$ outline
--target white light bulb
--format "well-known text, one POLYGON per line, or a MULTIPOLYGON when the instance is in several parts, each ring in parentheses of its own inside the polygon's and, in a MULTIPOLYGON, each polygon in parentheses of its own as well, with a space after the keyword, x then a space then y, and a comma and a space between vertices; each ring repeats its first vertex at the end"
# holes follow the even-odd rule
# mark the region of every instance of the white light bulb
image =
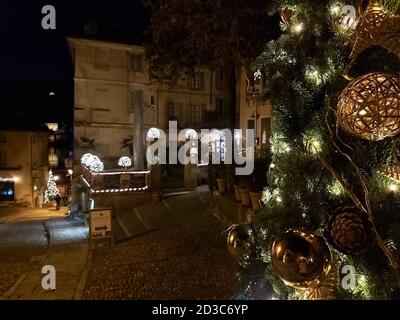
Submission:
POLYGON ((293 26, 293 30, 294 32, 298 33, 302 32, 304 27, 303 23, 298 23, 293 26))
POLYGON ((337 4, 331 7, 331 14, 336 15, 336 16, 339 15, 339 14, 341 10, 341 9, 340 5, 337 4))

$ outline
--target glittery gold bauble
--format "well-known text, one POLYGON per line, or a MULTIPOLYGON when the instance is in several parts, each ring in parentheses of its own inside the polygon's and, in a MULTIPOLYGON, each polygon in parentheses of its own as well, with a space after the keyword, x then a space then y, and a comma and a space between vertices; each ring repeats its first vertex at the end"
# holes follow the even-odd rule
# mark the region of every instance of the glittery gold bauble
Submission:
POLYGON ((400 29, 400 16, 395 16, 386 10, 378 0, 370 0, 367 9, 361 17, 355 31, 356 37, 353 49, 350 55, 350 62, 344 71, 344 75, 347 79, 351 79, 348 72, 361 52, 370 47, 375 46, 380 46, 397 55, 400 55, 400 39, 399 35, 400 29))
POLYGON ((372 141, 380 140, 397 135, 400 131, 400 78, 389 74, 379 73, 371 73, 362 76, 350 82, 340 95, 337 110, 337 115, 340 126, 350 134, 360 138, 372 141))
POLYGON ((308 289, 318 287, 330 272, 332 267, 330 250, 322 237, 296 230, 292 230, 287 232, 274 242, 271 251, 271 260, 273 269, 278 275, 287 285, 300 289, 308 289))
POLYGON ((228 250, 231 255, 241 266, 246 267, 248 264, 251 257, 254 252, 254 237, 253 232, 249 224, 239 224, 231 227, 228 234, 227 241, 228 250))
POLYGON ((304 290, 304 299, 309 300, 331 300, 335 299, 338 287, 338 279, 337 268, 332 264, 331 270, 329 273, 317 286, 304 290))

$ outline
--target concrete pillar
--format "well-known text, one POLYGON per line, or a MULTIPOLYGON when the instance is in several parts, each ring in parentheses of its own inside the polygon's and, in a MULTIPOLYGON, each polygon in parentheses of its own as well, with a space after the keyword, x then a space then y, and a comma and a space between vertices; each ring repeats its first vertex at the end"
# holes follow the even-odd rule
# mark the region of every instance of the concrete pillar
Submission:
POLYGON ((144 131, 143 110, 143 90, 136 90, 134 93, 134 133, 133 137, 134 157, 134 166, 135 170, 144 170, 144 158, 145 154, 144 147, 143 135, 144 131))

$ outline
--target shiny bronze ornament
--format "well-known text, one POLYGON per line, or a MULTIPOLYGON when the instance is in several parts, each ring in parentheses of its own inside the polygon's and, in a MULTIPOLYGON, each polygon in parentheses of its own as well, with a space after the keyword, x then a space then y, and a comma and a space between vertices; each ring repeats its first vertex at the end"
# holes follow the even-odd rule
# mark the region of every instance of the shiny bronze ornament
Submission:
POLYGON ((309 233, 297 230, 289 230, 273 243, 271 253, 271 257, 272 267, 281 279, 288 285, 300 289, 308 289, 315 288, 321 285, 324 280, 331 271, 332 267, 331 260, 331 254, 329 248, 322 237, 309 233))
POLYGON ((242 267, 246 267, 249 263, 251 258, 254 253, 255 249, 254 240, 253 230, 249 224, 238 224, 232 226, 229 230, 227 241, 228 250, 231 255, 242 267))
POLYGON ((347 74, 353 65, 360 53, 366 49, 373 46, 380 46, 397 55, 400 55, 400 39, 399 35, 400 29, 400 16, 396 16, 385 10, 380 1, 374 0, 370 0, 367 8, 364 14, 360 18, 355 31, 356 37, 353 49, 350 55, 350 61, 345 70, 343 75, 349 80, 352 78, 347 74))
POLYGON ((340 127, 352 135, 366 140, 375 141, 380 140, 397 135, 400 131, 400 78, 393 75, 381 73, 370 73, 357 78, 349 83, 340 95, 337 110, 337 116, 340 127))

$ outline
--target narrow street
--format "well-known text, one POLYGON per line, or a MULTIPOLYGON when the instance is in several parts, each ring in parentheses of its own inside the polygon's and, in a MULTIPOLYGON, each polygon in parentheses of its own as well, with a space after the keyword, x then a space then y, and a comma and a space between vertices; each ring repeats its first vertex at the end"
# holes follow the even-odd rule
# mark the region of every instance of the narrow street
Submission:
POLYGON ((35 221, 31 213, 0 214, 0 238, 2 242, 0 249, 0 299, 229 299, 236 293, 234 289, 236 265, 227 252, 225 239, 218 221, 210 212, 208 193, 195 192, 187 194, 165 198, 162 202, 136 207, 128 211, 116 213, 113 223, 115 244, 98 246, 90 251, 87 239, 87 228, 82 222, 67 220, 62 216, 53 216, 49 213, 40 215, 35 221), (57 290, 45 291, 41 286, 42 275, 41 268, 45 265, 53 265, 57 272, 57 290))
POLYGON ((81 222, 67 220, 65 216, 66 209, 59 211, 47 209, 1 208, 0 213, 0 238, 2 242, 0 249, 0 299, 73 299, 76 292, 80 278, 85 266, 88 253, 87 233, 86 228, 81 222), (43 275, 40 270, 46 265, 53 265, 56 269, 57 288, 53 291, 44 291, 41 285, 43 275))
POLYGON ((132 239, 112 247, 99 248, 95 252, 92 266, 83 296, 84 299, 230 299, 235 293, 235 273, 237 266, 226 250, 226 240, 218 221, 210 214, 209 201, 205 195, 194 192, 189 194, 167 198, 160 203, 138 207, 131 211, 118 215, 117 219, 132 239))

